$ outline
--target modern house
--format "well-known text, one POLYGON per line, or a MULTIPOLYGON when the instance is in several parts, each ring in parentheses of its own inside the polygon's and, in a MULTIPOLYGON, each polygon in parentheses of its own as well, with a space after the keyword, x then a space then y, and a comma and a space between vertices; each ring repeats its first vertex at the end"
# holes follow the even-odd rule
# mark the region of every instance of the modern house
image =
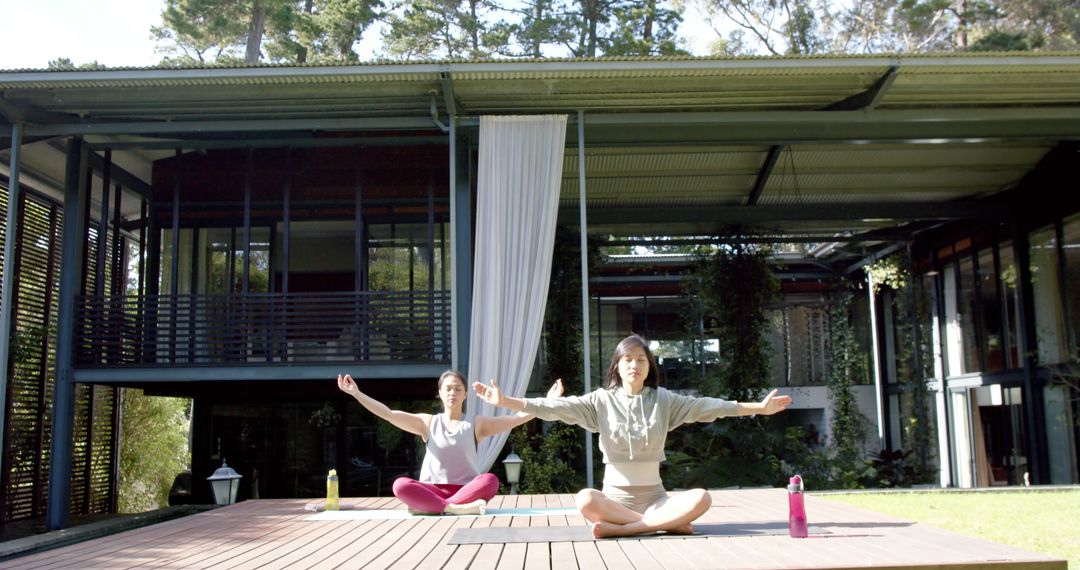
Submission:
MULTIPOLYGON (((824 385, 824 332, 832 284, 895 252, 909 252, 920 288, 932 300, 920 318, 934 348, 926 382, 935 418, 942 486, 1078 483, 1078 392, 1061 381, 1073 373, 1080 344, 1080 54, 965 54, 944 56, 702 59, 687 58, 450 62, 319 67, 280 66, 0 72, 0 146, 5 239, 0 357, 6 360, 1 501, 4 521, 47 513, 50 527, 65 526, 67 514, 114 509, 120 387, 193 398, 192 473, 198 482, 225 460, 244 475, 245 497, 313 496, 330 465, 343 470, 344 492, 375 493, 415 462, 408 446, 383 447, 375 422, 339 396, 331 377, 351 371, 381 400, 424 400, 434 395, 432 379, 449 366, 468 371, 472 282, 480 116, 568 115, 558 225, 608 247, 649 246, 657 236, 679 243, 716 242, 722 230, 737 224, 770 243, 789 245, 777 257, 783 300, 777 307, 773 382, 798 396, 793 420, 828 433, 830 406, 824 385)), ((680 341, 686 258, 605 255, 602 269, 589 277, 591 370, 598 379, 612 340, 636 331, 663 345, 680 341)), ((913 400, 896 359, 899 335, 887 291, 873 297, 866 288, 857 307, 872 365, 860 393, 866 415, 878 425, 874 446, 903 449, 913 400)), ((669 360, 661 366, 674 378, 685 364, 669 360)))

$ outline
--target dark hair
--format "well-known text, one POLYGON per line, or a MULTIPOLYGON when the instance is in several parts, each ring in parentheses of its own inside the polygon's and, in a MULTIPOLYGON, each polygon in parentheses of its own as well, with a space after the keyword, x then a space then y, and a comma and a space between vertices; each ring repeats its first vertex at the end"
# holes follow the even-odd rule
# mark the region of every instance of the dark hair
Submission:
POLYGON ((657 388, 659 384, 659 375, 656 361, 644 338, 636 334, 632 334, 621 341, 617 346, 613 354, 607 371, 604 377, 604 387, 609 390, 622 385, 618 370, 619 360, 634 348, 639 348, 643 350, 648 360, 649 370, 643 385, 657 388))
POLYGON ((438 380, 437 385, 437 390, 441 390, 444 380, 450 377, 454 377, 458 379, 467 390, 468 386, 467 381, 465 377, 461 372, 452 369, 448 369, 441 374, 438 380))

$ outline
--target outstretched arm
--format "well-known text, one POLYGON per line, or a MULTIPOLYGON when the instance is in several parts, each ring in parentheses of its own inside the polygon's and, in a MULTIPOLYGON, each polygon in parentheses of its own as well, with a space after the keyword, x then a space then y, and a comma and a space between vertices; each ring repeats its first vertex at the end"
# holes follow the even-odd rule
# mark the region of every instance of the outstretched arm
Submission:
POLYGON ((486 385, 480 382, 474 382, 473 389, 480 398, 491 405, 507 408, 519 412, 525 409, 525 400, 522 398, 517 398, 504 395, 499 388, 495 379, 491 379, 490 384, 486 385))
POLYGON ((756 415, 771 415, 784 410, 792 403, 792 397, 785 395, 781 396, 777 396, 778 389, 773 389, 760 403, 737 403, 737 415, 741 416, 756 415))
POLYGON ((402 430, 420 436, 426 440, 430 418, 429 414, 415 414, 392 409, 360 391, 357 385, 349 374, 343 376, 339 374, 338 379, 338 386, 342 391, 356 399, 364 408, 402 430))
MULTIPOLYGON (((475 431, 477 440, 510 430, 533 419, 534 415, 519 411, 516 415, 504 416, 479 416, 475 417, 476 427, 475 431)), ((548 392, 546 398, 557 398, 563 396, 564 388, 561 379, 557 379, 548 392)), ((474 389, 476 385, 485 386, 475 382, 474 389)), ((476 394, 481 395, 478 389, 476 394)), ((487 399, 481 396, 486 402, 487 399)))

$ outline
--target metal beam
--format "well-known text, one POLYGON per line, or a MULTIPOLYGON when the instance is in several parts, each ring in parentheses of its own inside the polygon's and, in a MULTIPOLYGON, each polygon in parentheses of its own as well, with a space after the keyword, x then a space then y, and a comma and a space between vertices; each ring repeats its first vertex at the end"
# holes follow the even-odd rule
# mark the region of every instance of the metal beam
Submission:
MULTIPOLYGON (((145 199, 151 199, 152 191, 151 185, 113 162, 109 167, 113 181, 118 183, 145 199)), ((91 167, 98 173, 104 172, 106 162, 103 157, 95 152, 89 153, 91 167)))
POLYGON ((43 111, 32 106, 26 105, 20 105, 13 103, 0 93, 0 116, 3 116, 9 124, 22 123, 44 123, 70 120, 70 116, 57 113, 43 111))
POLYGON ((259 381, 322 380, 335 377, 343 370, 350 370, 366 379, 434 378, 447 368, 447 363, 413 364, 389 362, 381 364, 342 362, 337 364, 303 365, 291 365, 287 366, 250 363, 236 366, 190 367, 179 366, 103 368, 76 369, 72 371, 72 378, 79 383, 116 385, 179 382, 245 381, 259 381))
POLYGON ((844 111, 876 108, 895 80, 899 68, 896 66, 891 66, 888 71, 867 90, 838 102, 828 106, 823 110, 837 110, 844 111))
POLYGON ((363 130, 432 130, 431 118, 424 116, 401 117, 348 118, 338 117, 326 117, 314 119, 240 120, 212 121, 179 121, 175 122, 155 121, 127 122, 74 122, 32 126, 27 126, 27 134, 31 136, 88 135, 98 134, 163 135, 167 134, 277 131, 320 131, 333 132, 363 130))
POLYGON ((445 105, 448 115, 452 118, 457 116, 466 114, 467 112, 457 99, 454 89, 452 77, 450 71, 445 71, 440 74, 441 76, 442 91, 445 105))
POLYGON ((172 138, 167 140, 98 142, 88 144, 91 150, 172 150, 176 148, 187 150, 253 148, 257 149, 268 148, 278 148, 286 146, 296 148, 312 148, 362 146, 366 147, 379 146, 412 146, 438 144, 447 144, 447 137, 443 135, 430 136, 363 137, 318 138, 296 134, 290 137, 286 136, 263 139, 182 139, 172 138))
POLYGON ((83 209, 88 207, 88 190, 84 174, 89 152, 82 144, 81 139, 75 139, 68 145, 64 200, 64 218, 62 232, 62 258, 65 269, 60 276, 56 336, 53 417, 46 526, 50 530, 60 530, 68 525, 71 494, 71 475, 74 431, 75 383, 72 372, 72 359, 74 343, 74 326, 75 298, 79 291, 80 269, 83 265, 83 248, 86 232, 83 209))
POLYGON ((930 144, 973 143, 1001 140, 1080 140, 1080 108, 1070 107, 995 109, 940 109, 836 111, 784 111, 762 112, 602 114, 592 115, 586 134, 592 146, 674 144, 688 145, 699 144, 865 144, 877 142, 930 144))
POLYGON ((769 177, 779 157, 785 148, 785 145, 774 145, 769 148, 768 153, 755 181, 754 185, 747 199, 746 204, 748 206, 756 205, 767 183, 769 177))
POLYGON ((867 265, 871 264, 892 254, 908 246, 906 242, 897 242, 883 248, 847 267, 843 272, 845 275, 849 275, 867 265))
MULTIPOLYGON (((930 220, 988 219, 1007 219, 1011 212, 1007 206, 997 202, 969 201, 941 203, 859 203, 845 204, 841 207, 834 204, 758 205, 752 208, 741 206, 726 206, 628 207, 594 208, 590 213, 590 223, 595 225, 642 224, 653 226, 659 224, 697 222, 714 223, 718 225, 738 223, 743 224, 762 224, 797 221, 930 220)), ((577 206, 560 208, 560 224, 575 225, 577 206)))
MULTIPOLYGON (((12 127, 12 143, 9 161, 7 208, 3 264, 2 292, 0 292, 0 414, 7 414, 7 396, 11 379, 8 374, 11 343, 11 337, 14 303, 16 241, 20 204, 20 168, 23 125, 16 122, 12 127)), ((6 450, 5 430, 0 428, 0 450, 6 450)), ((9 454, 0 452, 0 469, 7 469, 6 460, 9 454)))
MULTIPOLYGON (((876 141, 932 143, 1011 139, 1059 139, 1072 140, 1080 138, 1080 109, 1073 107, 1041 107, 1037 108, 994 108, 834 111, 675 112, 667 113, 599 113, 591 115, 585 134, 592 146, 619 144, 665 143, 698 144, 704 143, 803 144, 867 143, 876 141)), ((87 122, 83 121, 26 127, 26 136, 43 136, 89 134, 172 135, 187 133, 323 131, 331 132, 363 130, 432 130, 431 118, 424 116, 363 118, 347 117, 327 117, 308 119, 197 121, 87 122)), ((567 146, 578 144, 572 131, 567 138, 567 146)), ((468 119, 459 119, 458 127, 474 124, 468 119)))

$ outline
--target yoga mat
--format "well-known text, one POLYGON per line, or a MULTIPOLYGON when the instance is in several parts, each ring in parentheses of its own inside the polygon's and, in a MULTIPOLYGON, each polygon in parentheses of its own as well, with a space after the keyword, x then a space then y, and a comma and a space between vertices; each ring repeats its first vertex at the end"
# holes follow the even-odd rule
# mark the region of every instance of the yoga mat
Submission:
MULTIPOLYGON (((582 542, 594 540, 589 526, 578 525, 563 527, 495 527, 463 528, 457 529, 447 543, 451 545, 497 543, 562 542, 582 542)), ((691 535, 657 534, 622 537, 618 539, 680 539, 704 537, 724 537, 766 535, 788 535, 788 526, 786 522, 749 522, 747 523, 708 523, 694 524, 695 533, 691 535)), ((827 534, 822 528, 810 527, 810 535, 827 534)))
POLYGON ((303 519, 309 521, 347 520, 400 519, 450 516, 475 518, 479 516, 493 517, 498 516, 556 516, 575 515, 579 512, 573 508, 528 508, 498 509, 488 508, 485 515, 411 515, 404 508, 394 509, 356 509, 333 511, 323 511, 303 519))

